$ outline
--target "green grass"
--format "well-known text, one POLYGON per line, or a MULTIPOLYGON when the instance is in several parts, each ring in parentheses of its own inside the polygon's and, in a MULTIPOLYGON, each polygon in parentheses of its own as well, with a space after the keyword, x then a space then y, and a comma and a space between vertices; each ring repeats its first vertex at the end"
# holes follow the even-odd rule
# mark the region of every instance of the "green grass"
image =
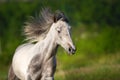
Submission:
POLYGON ((0 80, 7 80, 8 70, 8 65, 4 65, 0 64, 0 80))
MULTIPOLYGON (((120 66, 119 62, 120 56, 119 58, 120 54, 120 53, 114 53, 116 54, 99 55, 99 57, 95 58, 97 57, 90 58, 86 55, 87 56, 82 59, 81 56, 78 60, 78 56, 71 56, 73 57, 74 57, 74 61, 73 58, 72 60, 70 55, 69 57, 66 57, 66 59, 64 59, 60 57, 58 57, 59 61, 57 62, 59 62, 55 76, 55 80, 119 80, 120 78, 120 66)), ((64 56, 66 56, 65 54, 64 56)))
POLYGON ((71 72, 68 72, 65 76, 64 80, 119 80, 120 78, 119 76, 120 72, 120 67, 118 68, 115 67, 117 66, 113 67, 112 67, 108 65, 109 66, 102 66, 96 67, 96 66, 92 68, 88 67, 89 68, 84 68, 76 71, 75 73, 75 71, 71 72))

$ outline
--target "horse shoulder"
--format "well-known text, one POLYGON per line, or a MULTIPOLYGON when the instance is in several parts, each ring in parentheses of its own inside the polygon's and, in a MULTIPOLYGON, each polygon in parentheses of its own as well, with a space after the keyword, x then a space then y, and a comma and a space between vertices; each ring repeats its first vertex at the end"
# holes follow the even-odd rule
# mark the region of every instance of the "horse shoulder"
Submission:
POLYGON ((14 52, 16 52, 25 47, 28 47, 29 48, 33 46, 35 44, 28 43, 24 43, 26 44, 23 44, 17 47, 16 51, 14 52))
POLYGON ((21 45, 17 48, 13 57, 12 63, 13 69, 15 73, 19 78, 23 77, 26 73, 28 62, 26 62, 27 60, 27 56, 29 52, 30 48, 32 48, 33 44, 30 44, 26 43, 28 44, 23 44, 21 45))

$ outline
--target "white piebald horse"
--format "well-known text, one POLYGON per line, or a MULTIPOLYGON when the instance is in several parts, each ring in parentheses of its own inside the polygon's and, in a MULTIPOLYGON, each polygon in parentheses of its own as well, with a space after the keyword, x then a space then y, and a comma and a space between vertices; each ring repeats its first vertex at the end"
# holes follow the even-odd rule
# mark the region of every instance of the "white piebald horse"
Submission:
POLYGON ((18 47, 16 50, 12 60, 12 64, 10 69, 9 72, 8 79, 11 80, 54 80, 54 75, 56 68, 56 55, 57 49, 59 45, 63 47, 68 53, 69 54, 74 54, 75 52, 75 47, 72 41, 69 30, 71 28, 66 17, 62 12, 58 11, 57 11, 54 13, 52 13, 50 9, 46 8, 41 11, 41 15, 37 18, 35 18, 31 17, 30 19, 26 24, 24 28, 24 34, 26 35, 26 39, 30 41, 29 42, 18 47))

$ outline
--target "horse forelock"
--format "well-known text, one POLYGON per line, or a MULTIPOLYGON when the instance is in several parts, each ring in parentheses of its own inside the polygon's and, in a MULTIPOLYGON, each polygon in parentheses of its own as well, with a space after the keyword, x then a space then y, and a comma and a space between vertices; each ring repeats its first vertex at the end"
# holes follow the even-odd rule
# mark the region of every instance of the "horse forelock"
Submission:
POLYGON ((60 20, 64 21, 68 23, 69 22, 68 19, 64 14, 64 13, 58 10, 56 10, 54 16, 54 22, 58 22, 56 21, 60 20))
POLYGON ((49 9, 51 8, 44 8, 43 10, 42 8, 41 14, 40 12, 39 16, 35 17, 29 17, 29 19, 26 23, 25 21, 24 32, 23 34, 26 36, 26 40, 28 40, 30 42, 36 42, 40 41, 40 40, 45 38, 52 24, 58 21, 58 20, 62 20, 63 21, 68 22, 68 20, 66 16, 65 17, 64 13, 58 10, 54 13, 51 13, 53 12, 49 9))

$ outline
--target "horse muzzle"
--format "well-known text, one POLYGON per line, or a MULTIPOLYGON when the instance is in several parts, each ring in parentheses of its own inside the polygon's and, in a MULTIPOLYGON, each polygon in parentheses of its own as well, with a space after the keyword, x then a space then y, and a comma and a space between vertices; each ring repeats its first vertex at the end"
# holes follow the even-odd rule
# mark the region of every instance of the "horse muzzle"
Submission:
POLYGON ((68 48, 68 52, 71 56, 71 54, 75 54, 76 50, 76 48, 74 47, 70 47, 68 48))

